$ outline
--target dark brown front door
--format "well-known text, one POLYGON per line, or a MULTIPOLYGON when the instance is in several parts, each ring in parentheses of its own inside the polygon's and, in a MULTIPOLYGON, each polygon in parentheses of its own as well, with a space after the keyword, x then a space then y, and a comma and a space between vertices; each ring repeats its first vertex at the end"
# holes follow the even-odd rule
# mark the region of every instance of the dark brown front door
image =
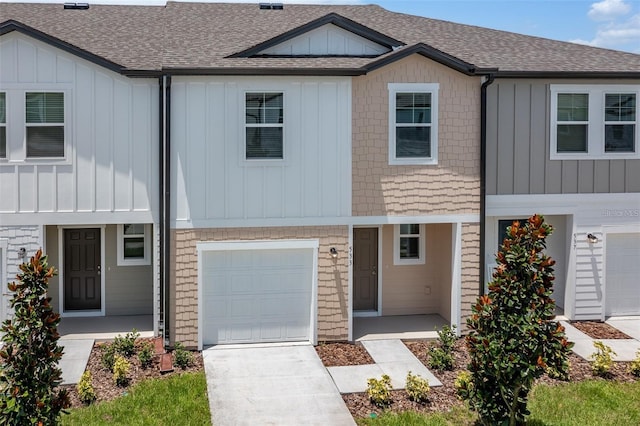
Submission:
POLYGON ((100 229, 64 229, 64 311, 79 310, 94 310, 101 309, 101 254, 100 229))
POLYGON ((353 309, 357 311, 369 311, 378 309, 378 234, 378 228, 354 228, 354 294, 353 309))

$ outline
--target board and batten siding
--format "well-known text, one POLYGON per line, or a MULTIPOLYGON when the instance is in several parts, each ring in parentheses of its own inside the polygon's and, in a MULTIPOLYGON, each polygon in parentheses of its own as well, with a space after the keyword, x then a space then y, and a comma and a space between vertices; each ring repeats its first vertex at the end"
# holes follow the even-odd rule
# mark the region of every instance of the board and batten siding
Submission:
MULTIPOLYGON (((611 81, 551 80, 498 79, 487 89, 487 195, 532 194, 622 193, 629 192, 640 192, 640 160, 550 160, 550 84, 611 84, 611 81)), ((616 80, 614 84, 637 84, 637 81, 616 80)))
MULTIPOLYGON (((13 92, 14 96, 23 97, 25 91, 65 91, 65 136, 68 140, 64 160, 32 160, 24 158, 24 141, 9 135, 20 135, 25 125, 23 105, 7 103, 7 160, 0 160, 0 216, 7 220, 20 213, 20 223, 32 221, 52 224, 56 219, 50 214, 69 213, 94 213, 83 217, 95 223, 95 213, 104 212, 100 217, 101 222, 117 223, 124 218, 121 213, 127 213, 125 220, 156 222, 158 175, 158 82, 154 79, 130 79, 14 31, 0 37, 0 91, 13 92), (23 213, 42 213, 40 220, 37 215, 23 215, 23 213), (13 126, 19 127, 15 133, 13 126)), ((80 223, 82 215, 75 215, 73 222, 80 223)))
POLYGON ((276 219, 349 217, 351 213, 351 84, 349 78, 207 77, 174 77, 171 92, 171 104, 172 218, 175 226, 184 228, 244 225, 250 220, 262 222, 276 219), (245 92, 282 92, 284 96, 283 140, 284 160, 244 160, 245 128, 245 92))

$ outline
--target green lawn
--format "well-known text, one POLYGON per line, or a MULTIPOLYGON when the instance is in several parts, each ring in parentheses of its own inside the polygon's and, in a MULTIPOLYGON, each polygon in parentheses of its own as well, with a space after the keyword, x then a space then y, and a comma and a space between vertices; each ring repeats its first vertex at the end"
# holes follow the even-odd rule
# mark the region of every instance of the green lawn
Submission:
POLYGON ((186 373, 162 379, 144 381, 128 390, 128 394, 110 402, 92 405, 88 407, 71 410, 71 414, 61 416, 62 425, 164 425, 168 426, 187 425, 201 426, 211 424, 204 372, 198 373, 186 373))
MULTIPOLYGON (((537 386, 530 395, 529 406, 531 413, 527 424, 531 426, 559 426, 640 425, 640 380, 633 383, 620 383, 598 380, 564 384, 557 386, 537 386)), ((450 413, 427 415, 412 413, 403 413, 399 415, 386 414, 375 419, 358 419, 359 425, 392 426, 405 425, 409 426, 428 425, 432 426, 457 425, 473 425, 473 416, 466 410, 454 410, 450 413)))

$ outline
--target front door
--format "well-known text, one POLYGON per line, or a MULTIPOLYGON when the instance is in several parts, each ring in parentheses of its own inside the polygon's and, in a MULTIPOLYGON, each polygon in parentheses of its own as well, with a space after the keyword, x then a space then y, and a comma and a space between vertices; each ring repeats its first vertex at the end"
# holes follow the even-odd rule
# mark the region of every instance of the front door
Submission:
POLYGON ((89 310, 101 310, 101 254, 100 229, 89 228, 91 229, 64 229, 64 311, 89 310))
POLYGON ((378 228, 355 228, 354 231, 354 294, 353 309, 357 311, 377 311, 378 307, 378 228))

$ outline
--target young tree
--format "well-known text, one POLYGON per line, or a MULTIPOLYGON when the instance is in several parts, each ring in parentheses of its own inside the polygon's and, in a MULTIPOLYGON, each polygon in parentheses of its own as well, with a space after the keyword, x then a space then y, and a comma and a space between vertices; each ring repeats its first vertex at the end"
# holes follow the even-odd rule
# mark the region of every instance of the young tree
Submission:
POLYGON ((551 299, 554 261, 542 252, 546 247, 546 238, 552 233, 552 227, 545 223, 543 216, 533 215, 524 225, 516 221, 508 229, 507 235, 496 257, 498 266, 489 287, 489 293, 480 297, 472 308, 472 316, 466 321, 470 331, 465 340, 470 351, 471 361, 468 367, 471 374, 471 380, 459 389, 459 393, 479 415, 482 424, 521 425, 529 413, 526 407, 528 394, 535 380, 546 372, 555 377, 568 377, 568 358, 573 344, 566 339, 563 326, 554 320, 555 301, 551 299))
POLYGON ((60 320, 59 314, 54 313, 50 304, 51 298, 47 297, 48 280, 56 273, 55 268, 47 266, 47 257, 39 249, 29 262, 20 265, 21 273, 17 275, 17 281, 7 285, 14 294, 10 302, 15 314, 14 318, 4 322, 1 329, 3 346, 0 352, 0 425, 56 425, 61 412, 70 405, 67 391, 58 387, 61 383, 61 371, 57 365, 62 356, 63 349, 57 344, 59 337, 57 326, 60 320))

